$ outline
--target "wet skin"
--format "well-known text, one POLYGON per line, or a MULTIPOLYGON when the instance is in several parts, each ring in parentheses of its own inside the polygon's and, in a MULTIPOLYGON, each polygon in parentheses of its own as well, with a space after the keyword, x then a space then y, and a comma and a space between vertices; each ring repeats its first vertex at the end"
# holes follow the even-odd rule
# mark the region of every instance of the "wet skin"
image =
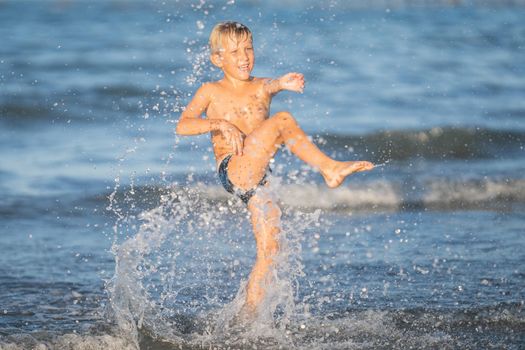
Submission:
MULTIPOLYGON (((233 154, 228 167, 228 176, 234 185, 245 190, 253 188, 257 185, 263 176, 269 163, 281 145, 286 145, 292 153, 321 173, 328 187, 334 188, 340 185, 347 176, 355 172, 373 169, 373 164, 366 161, 337 161, 325 155, 307 136, 289 112, 279 112, 269 118, 270 104, 273 96, 283 90, 303 92, 305 83, 303 74, 298 73, 289 73, 277 79, 257 78, 250 76, 255 60, 251 36, 237 37, 222 37, 222 50, 211 55, 211 62, 223 71, 225 77, 218 81, 204 84, 198 89, 195 95, 182 114, 177 127, 177 133, 184 135, 193 135, 211 132, 214 153, 218 165, 228 154, 233 154), (207 119, 200 118, 205 112, 207 119)), ((257 257, 246 288, 246 301, 245 310, 252 315, 264 298, 266 286, 270 281, 268 272, 279 249, 278 240, 281 211, 273 198, 258 190, 248 203, 252 224, 257 245, 257 257)))

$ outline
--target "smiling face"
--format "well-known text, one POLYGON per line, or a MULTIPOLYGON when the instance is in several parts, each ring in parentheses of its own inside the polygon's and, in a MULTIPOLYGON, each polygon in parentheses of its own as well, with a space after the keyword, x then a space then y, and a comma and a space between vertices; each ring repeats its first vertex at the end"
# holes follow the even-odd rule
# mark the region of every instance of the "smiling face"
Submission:
POLYGON ((222 69, 226 78, 230 80, 246 81, 250 79, 255 60, 251 35, 247 34, 247 35, 237 36, 230 35, 221 37, 221 48, 215 53, 213 53, 211 58, 213 63, 218 67, 222 69))

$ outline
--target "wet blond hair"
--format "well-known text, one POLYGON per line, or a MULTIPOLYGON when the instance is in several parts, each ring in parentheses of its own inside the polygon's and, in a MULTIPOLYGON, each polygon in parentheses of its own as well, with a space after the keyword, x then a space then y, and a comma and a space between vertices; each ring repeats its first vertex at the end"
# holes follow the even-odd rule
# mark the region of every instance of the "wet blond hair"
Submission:
POLYGON ((238 40, 246 38, 251 38, 252 34, 248 27, 238 22, 230 21, 220 22, 213 28, 209 38, 209 43, 211 54, 219 53, 222 48, 222 40, 223 36, 234 38, 238 40))

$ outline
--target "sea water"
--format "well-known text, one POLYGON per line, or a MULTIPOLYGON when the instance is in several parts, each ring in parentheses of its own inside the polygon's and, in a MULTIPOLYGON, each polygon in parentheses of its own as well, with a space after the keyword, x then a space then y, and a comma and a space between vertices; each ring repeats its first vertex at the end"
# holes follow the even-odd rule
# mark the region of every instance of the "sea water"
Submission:
POLYGON ((228 1, 123 2, 0 1, 0 250, 0 349, 123 349, 276 348, 293 349, 524 348, 525 248, 525 121, 525 7, 518 1, 511 2, 295 1, 238 2, 228 1), (216 21, 237 19, 253 29, 256 58, 255 75, 274 77, 293 70, 304 73, 307 84, 304 94, 282 93, 273 100, 272 111, 289 110, 323 150, 337 159, 367 159, 381 166, 371 172, 354 175, 333 191, 324 186, 321 177, 283 149, 272 165, 270 195, 277 197, 282 209, 280 248, 264 307, 253 323, 240 324, 236 317, 245 295, 244 287, 255 256, 255 245, 245 206, 219 186, 208 136, 176 137, 173 131, 180 112, 200 83, 221 76, 208 62, 207 35, 216 21))

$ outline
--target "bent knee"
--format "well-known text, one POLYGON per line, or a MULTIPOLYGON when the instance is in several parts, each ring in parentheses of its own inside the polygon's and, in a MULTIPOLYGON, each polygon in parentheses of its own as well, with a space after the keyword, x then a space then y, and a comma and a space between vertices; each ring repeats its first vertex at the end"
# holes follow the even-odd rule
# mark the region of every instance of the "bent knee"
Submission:
POLYGON ((276 113, 275 113, 273 117, 274 119, 282 123, 290 123, 294 124, 297 122, 296 121, 292 114, 286 111, 281 111, 276 113))

